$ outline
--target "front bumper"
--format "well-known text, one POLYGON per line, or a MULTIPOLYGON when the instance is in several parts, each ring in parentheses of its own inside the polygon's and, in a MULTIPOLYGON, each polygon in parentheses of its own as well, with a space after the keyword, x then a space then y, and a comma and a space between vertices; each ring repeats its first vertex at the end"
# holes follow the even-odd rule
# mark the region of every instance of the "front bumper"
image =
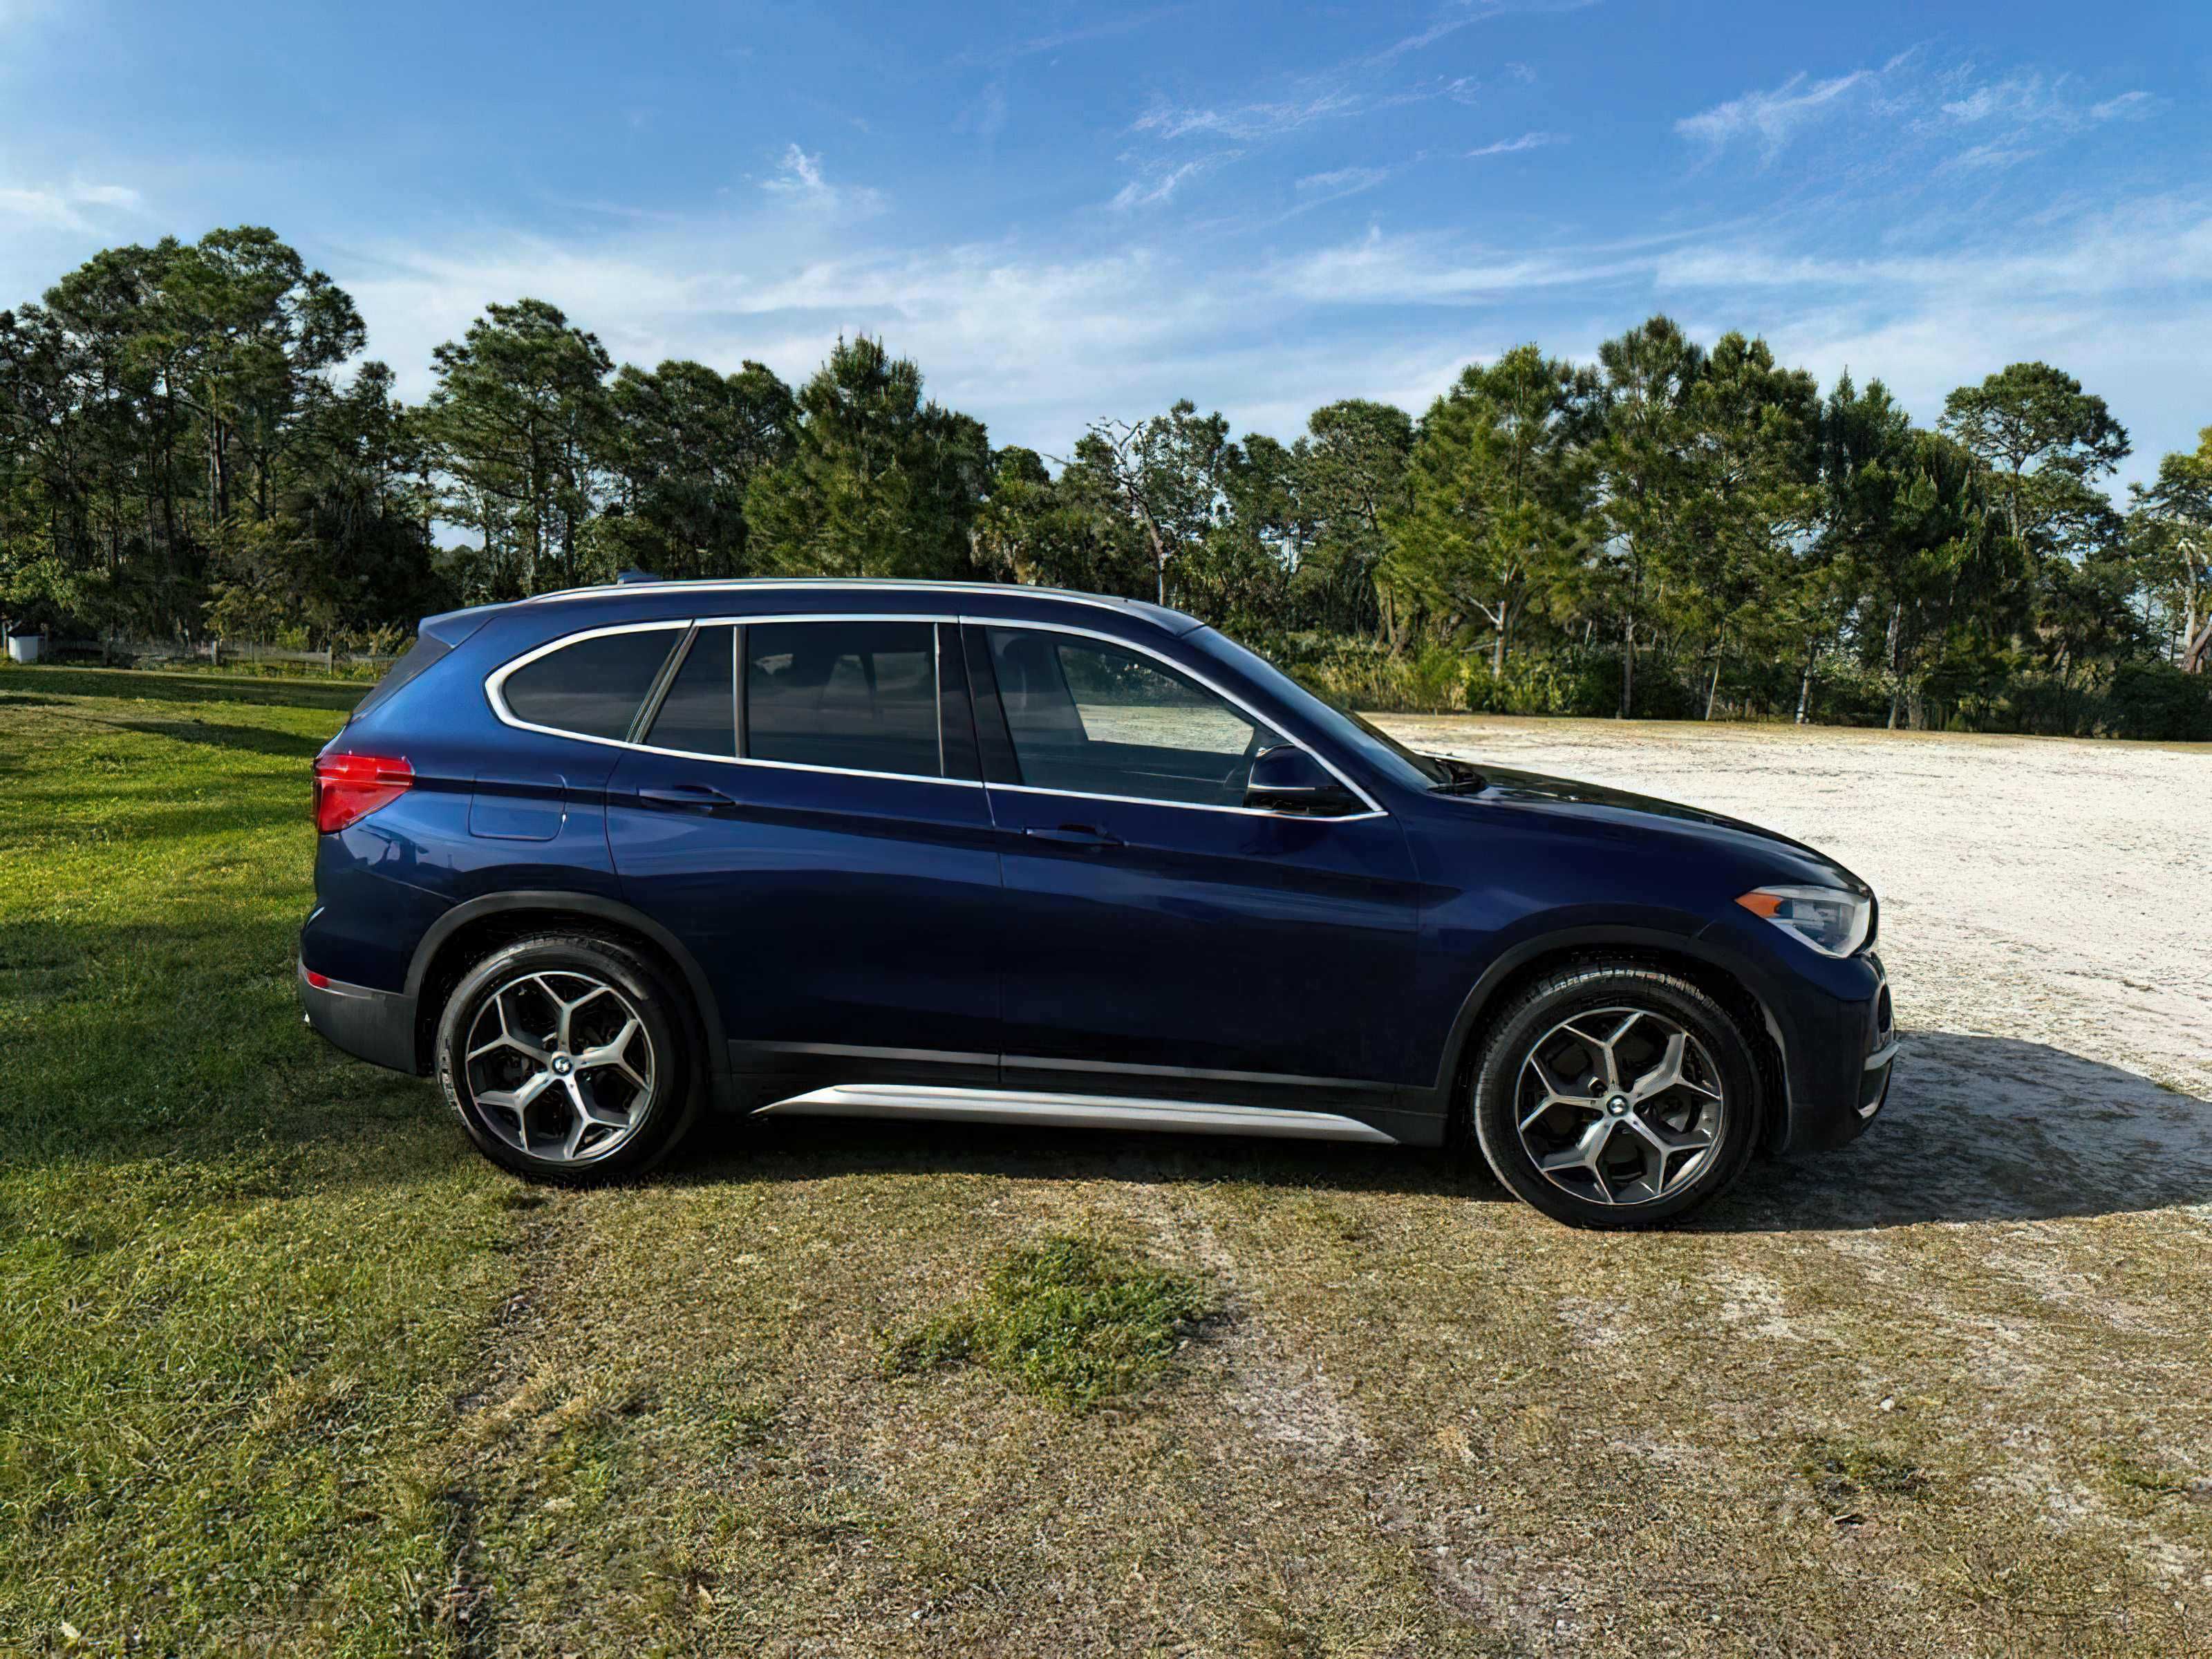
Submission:
POLYGON ((296 984, 307 1025, 342 1051, 380 1066, 412 1074, 418 1073, 415 998, 404 994, 380 991, 320 976, 322 983, 314 982, 302 962, 297 965, 296 984))
POLYGON ((1886 1104, 1899 1048, 1889 986, 1880 958, 1869 952, 1862 959, 1869 973, 1865 994, 1817 1009, 1796 1008, 1796 1042, 1783 1042, 1789 1107, 1772 1149, 1778 1152, 1818 1151, 1843 1146, 1863 1133, 1886 1104))

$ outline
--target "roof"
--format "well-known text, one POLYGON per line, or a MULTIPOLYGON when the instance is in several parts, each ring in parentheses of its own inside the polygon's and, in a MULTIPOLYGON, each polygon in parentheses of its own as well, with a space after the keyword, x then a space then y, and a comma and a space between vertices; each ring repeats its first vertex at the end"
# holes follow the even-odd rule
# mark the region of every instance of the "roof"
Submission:
POLYGON ((1052 599, 1116 609, 1145 618, 1179 634, 1192 631, 1204 625, 1199 619, 1148 601, 1069 589, 1015 583, 874 578, 775 577, 615 582, 547 592, 511 602, 517 606, 536 606, 582 599, 620 597, 632 599, 687 592, 803 591, 856 591, 966 593, 1018 599, 1052 599))

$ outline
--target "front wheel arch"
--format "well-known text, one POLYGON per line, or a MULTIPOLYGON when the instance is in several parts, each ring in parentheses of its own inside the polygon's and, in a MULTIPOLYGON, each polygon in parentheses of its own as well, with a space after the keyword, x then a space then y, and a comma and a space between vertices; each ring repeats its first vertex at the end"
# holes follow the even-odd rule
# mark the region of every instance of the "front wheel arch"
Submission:
POLYGON ((1532 986, 1565 970, 1600 963, 1647 968, 1681 977, 1722 1005, 1744 1032, 1756 1060, 1759 1146, 1770 1151, 1779 1146, 1789 1131, 1789 1073, 1779 1026, 1765 1000, 1726 963, 1696 950, 1681 936, 1642 931, 1587 928, 1540 937, 1498 956, 1470 988, 1452 1029, 1436 1085, 1438 1109, 1443 1115, 1445 1144, 1458 1150, 1473 1150, 1474 1138, 1469 1110, 1474 1069, 1498 1018, 1532 986))

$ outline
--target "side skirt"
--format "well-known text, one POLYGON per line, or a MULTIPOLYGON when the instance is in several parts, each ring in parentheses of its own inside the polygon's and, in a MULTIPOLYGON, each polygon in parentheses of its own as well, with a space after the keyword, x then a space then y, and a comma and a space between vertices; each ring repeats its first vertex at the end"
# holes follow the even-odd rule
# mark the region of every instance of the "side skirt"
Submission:
POLYGON ((860 1084, 825 1087, 760 1107, 751 1115, 933 1119, 939 1121, 1249 1135, 1397 1145, 1397 1139, 1357 1120, 1331 1113, 1238 1105, 957 1087, 860 1084))

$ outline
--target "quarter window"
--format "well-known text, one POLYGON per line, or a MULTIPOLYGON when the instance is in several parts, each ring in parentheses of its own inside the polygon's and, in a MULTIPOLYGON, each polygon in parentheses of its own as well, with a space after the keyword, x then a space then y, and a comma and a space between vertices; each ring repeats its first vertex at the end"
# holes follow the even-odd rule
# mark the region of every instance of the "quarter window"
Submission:
POLYGON ((500 692, 514 717, 526 723, 572 734, 617 740, 626 738, 640 708, 674 644, 682 637, 682 625, 629 631, 583 639, 538 658, 507 676, 500 692))
POLYGON ((1241 805, 1255 756, 1284 739, 1188 678, 1139 653, 1094 641, 1031 629, 988 629, 994 677, 1024 783, 1041 788, 1191 805, 1241 805))
POLYGON ((694 636, 683 661, 662 699, 645 741, 653 747, 715 757, 734 757, 738 750, 733 655, 733 628, 723 625, 700 629, 694 636))
POLYGON ((933 623, 856 621, 758 624, 744 629, 745 754, 750 758, 851 770, 934 777, 942 775, 933 623))

